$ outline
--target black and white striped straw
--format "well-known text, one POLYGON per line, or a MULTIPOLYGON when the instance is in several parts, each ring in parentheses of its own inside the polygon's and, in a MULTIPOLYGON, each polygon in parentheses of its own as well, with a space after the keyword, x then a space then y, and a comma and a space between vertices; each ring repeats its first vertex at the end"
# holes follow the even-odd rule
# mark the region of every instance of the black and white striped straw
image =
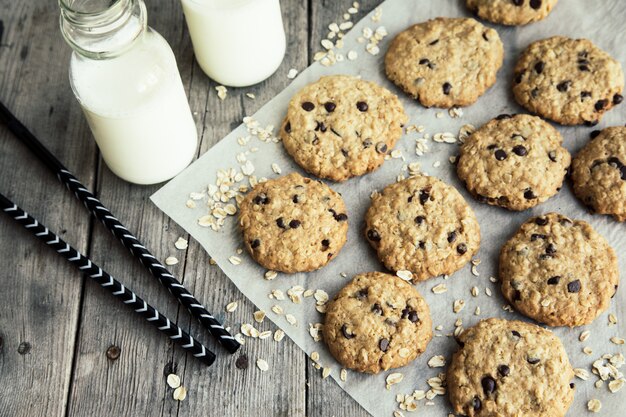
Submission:
POLYGON ((171 339, 204 363, 209 366, 215 361, 215 354, 150 305, 121 283, 55 234, 3 195, 0 193, 0 208, 11 217, 37 237, 55 250, 70 263, 76 266, 86 275, 98 283, 112 294, 134 310, 171 339))
POLYGON ((211 334, 232 354, 241 346, 223 326, 167 269, 97 198, 64 167, 61 163, 0 101, 0 119, 9 129, 18 138, 54 172, 61 183, 65 185, 106 228, 114 234, 120 241, 178 300, 189 311, 192 316, 196 317, 211 334))

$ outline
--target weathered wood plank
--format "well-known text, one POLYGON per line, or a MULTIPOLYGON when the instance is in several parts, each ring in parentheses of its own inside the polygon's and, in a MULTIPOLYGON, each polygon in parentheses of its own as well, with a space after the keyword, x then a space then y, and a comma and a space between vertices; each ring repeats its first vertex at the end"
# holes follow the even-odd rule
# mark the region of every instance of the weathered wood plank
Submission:
MULTIPOLYGON (((225 415, 304 415, 304 356, 292 342, 283 341, 278 349, 268 341, 257 347, 244 347, 251 360, 251 369, 244 372, 234 369, 234 362, 238 355, 230 356, 190 319, 185 311, 180 312, 179 323, 185 328, 192 322, 192 332, 218 353, 218 362, 209 370, 174 347, 157 332, 137 319, 127 316, 126 310, 101 292, 99 288, 88 285, 86 289, 75 376, 71 398, 71 415, 169 415, 181 413, 185 415, 207 414, 207 410, 219 410, 225 415), (170 360, 175 363, 189 390, 189 399, 180 404, 172 400, 163 376, 163 368, 170 360), (261 375, 252 362, 257 355, 277 364, 273 372, 261 375), (116 362, 107 361, 105 351, 111 345, 120 346, 122 354, 116 362), (271 384, 270 380, 292 381, 284 384, 271 384), (237 401, 232 393, 237 393, 246 401, 237 401), (99 319, 105 314, 107 321, 99 319)), ((191 46, 178 3, 149 7, 149 23, 169 41, 176 54, 184 83, 188 86, 191 107, 202 135, 201 153, 205 151, 225 134, 247 114, 251 113, 287 84, 286 73, 291 66, 306 66, 306 26, 307 10, 305 4, 283 4, 287 29, 291 36, 289 57, 274 77, 260 86, 246 89, 232 89, 224 102, 217 98, 214 86, 193 61, 191 46), (246 92, 253 92, 258 97, 253 101, 243 97, 246 92)), ((232 298, 242 300, 238 319, 228 320, 234 324, 244 320, 251 322, 252 304, 244 301, 236 288, 216 267, 208 267, 208 257, 197 244, 192 243, 187 254, 174 250, 173 243, 183 232, 146 200, 157 187, 139 187, 126 184, 116 178, 104 167, 101 173, 101 197, 127 226, 132 230, 162 259, 171 254, 191 260, 172 267, 172 271, 180 278, 185 271, 185 285, 217 315, 232 298)), ((171 297, 98 226, 94 230, 93 256, 109 271, 116 274, 169 316, 176 317, 179 309, 171 297)))
MULTIPOLYGON (((213 370, 207 371, 196 361, 186 358, 180 373, 191 390, 190 401, 184 401, 178 408, 169 397, 167 415, 175 414, 181 416, 204 415, 247 416, 305 416, 305 356, 294 343, 286 339, 279 343, 268 340, 248 340, 236 355, 228 356, 220 347, 215 348, 219 354, 213 370), (249 369, 243 370, 235 368, 235 361, 242 354, 248 355, 249 369), (254 365, 258 358, 266 359, 270 366, 270 371, 262 372, 254 365)), ((287 55, 284 62, 273 76, 259 85, 247 88, 229 89, 228 97, 223 102, 218 99, 212 82, 194 64, 194 76, 192 80, 192 91, 198 91, 198 85, 209 84, 208 100, 195 102, 192 94, 192 107, 201 111, 206 102, 206 115, 203 125, 202 153, 206 151, 240 122, 245 115, 251 115, 291 81, 286 77, 290 68, 303 69, 307 64, 307 29, 308 9, 306 1, 282 1, 284 23, 288 39, 287 55), (253 101, 244 95, 249 92, 257 96, 253 101)), ((209 266, 209 258, 202 248, 194 241, 190 245, 184 281, 201 299, 214 308, 214 312, 237 332, 242 322, 254 323, 252 314, 256 309, 252 303, 246 299, 216 266, 209 266), (233 313, 224 313, 224 305, 235 300, 239 301, 239 308, 233 313)), ((264 330, 276 330, 276 326, 266 321, 258 327, 264 330)), ((192 321, 192 332, 207 335, 192 321)), ((181 360, 179 349, 177 349, 176 360, 181 360)))
MULTIPOLYGON (((67 394, 69 386, 83 280, 78 272, 24 229, 2 214, 0 218, 0 252, 3 256, 3 286, 0 297, 0 416, 61 416, 65 414, 67 394)), ((70 52, 63 41, 58 29, 57 6, 55 2, 20 2, 0 0, 0 98, 88 187, 93 185, 94 177, 95 145, 88 138, 89 132, 81 122, 82 115, 79 109, 71 104, 72 97, 67 73, 70 52)), ((90 220, 83 207, 63 188, 49 171, 4 127, 0 127, 0 191, 16 202, 81 251, 87 251, 90 220)))
MULTIPOLYGON (((354 417, 361 416, 370 416, 365 410, 334 382, 330 379, 321 379, 320 371, 315 369, 310 362, 306 365, 309 382, 307 400, 307 416, 312 417, 335 415, 342 415, 354 417), (328 408, 332 403, 332 409, 328 408)), ((340 23, 344 21, 343 16, 352 5, 352 1, 343 1, 327 0, 317 1, 311 1, 310 26, 312 30, 309 45, 311 58, 318 51, 322 49, 320 41, 328 35, 328 25, 333 22, 340 23)), ((381 0, 361 0, 360 4, 359 13, 353 16, 352 21, 356 22, 380 4, 381 0)))

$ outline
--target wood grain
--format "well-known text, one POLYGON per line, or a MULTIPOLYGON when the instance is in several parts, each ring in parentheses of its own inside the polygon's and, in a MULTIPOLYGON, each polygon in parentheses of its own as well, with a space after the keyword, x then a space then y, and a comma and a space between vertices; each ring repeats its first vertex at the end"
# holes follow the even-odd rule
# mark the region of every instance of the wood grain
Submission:
MULTIPOLYGON (((83 279, 77 271, 7 216, 0 214, 0 252, 3 256, 2 289, 0 293, 0 404, 0 416, 64 416, 70 380, 83 279)), ((67 71, 69 53, 58 30, 57 7, 53 2, 20 2, 0 0, 0 28, 0 99, 63 161, 89 186, 93 185, 94 176, 95 146, 82 122, 81 111, 73 106, 67 71)), ((87 249, 90 220, 84 210, 47 169, 5 127, 0 127, 0 191, 84 253, 87 249)))

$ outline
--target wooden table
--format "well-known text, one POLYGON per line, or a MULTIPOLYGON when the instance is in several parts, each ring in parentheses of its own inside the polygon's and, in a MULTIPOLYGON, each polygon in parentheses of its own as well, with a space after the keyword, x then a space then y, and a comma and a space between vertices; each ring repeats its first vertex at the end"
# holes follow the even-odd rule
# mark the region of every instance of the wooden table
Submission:
MULTIPOLYGON (((302 351, 288 339, 280 343, 249 343, 233 356, 217 345, 179 305, 79 203, 7 129, 0 126, 0 191, 16 202, 73 245, 198 337, 219 355, 211 369, 192 358, 96 285, 82 277, 77 271, 6 216, 0 216, 0 252, 2 259, 0 302, 0 416, 295 416, 368 415, 330 379, 323 380, 302 351), (185 402, 172 400, 172 390, 166 385, 164 372, 173 366, 190 392, 185 402), (271 371, 262 373, 252 362, 247 370, 236 369, 235 361, 240 354, 267 359, 271 371), (110 347, 119 347, 119 357, 110 354, 110 347)), ((186 286, 228 325, 235 327, 250 319, 254 308, 218 268, 209 264, 209 256, 192 240, 187 251, 177 251, 173 245, 178 237, 187 235, 148 200, 160 186, 135 186, 114 177, 102 160, 67 79, 71 48, 63 41, 58 25, 59 12, 56 0, 0 0, 0 98, 78 178, 90 188, 161 260, 174 253, 182 262, 170 268, 186 286), (226 317, 224 305, 238 299, 240 308, 226 317)), ((227 100, 219 101, 213 83, 197 66, 180 4, 173 0, 147 0, 149 24, 167 39, 175 53, 201 139, 200 155, 291 82, 286 76, 290 68, 303 69, 311 63, 313 54, 321 49, 320 40, 328 34, 327 24, 340 21, 353 0, 281 0, 288 41, 287 55, 280 69, 268 80, 252 88, 230 89, 227 100), (256 100, 245 97, 247 91, 255 94, 256 100)), ((362 0, 358 20, 381 1, 362 0)))

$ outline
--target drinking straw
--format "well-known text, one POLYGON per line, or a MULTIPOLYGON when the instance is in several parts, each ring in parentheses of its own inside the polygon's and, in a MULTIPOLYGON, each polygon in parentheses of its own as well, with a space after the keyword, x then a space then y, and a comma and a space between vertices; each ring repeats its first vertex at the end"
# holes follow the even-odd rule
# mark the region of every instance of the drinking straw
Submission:
POLYGON ((196 317, 209 332, 232 354, 241 346, 223 326, 167 269, 96 197, 65 168, 62 164, 0 101, 0 119, 18 139, 22 141, 45 165, 53 171, 61 183, 65 185, 110 232, 152 273, 177 299, 188 310, 192 316, 196 317))
POLYGON ((172 340, 208 366, 214 362, 216 355, 204 346, 162 314, 101 268, 68 244, 42 224, 0 193, 0 208, 11 217, 37 237, 55 250, 70 263, 78 267, 83 273, 91 278, 128 306, 172 339, 172 340))

